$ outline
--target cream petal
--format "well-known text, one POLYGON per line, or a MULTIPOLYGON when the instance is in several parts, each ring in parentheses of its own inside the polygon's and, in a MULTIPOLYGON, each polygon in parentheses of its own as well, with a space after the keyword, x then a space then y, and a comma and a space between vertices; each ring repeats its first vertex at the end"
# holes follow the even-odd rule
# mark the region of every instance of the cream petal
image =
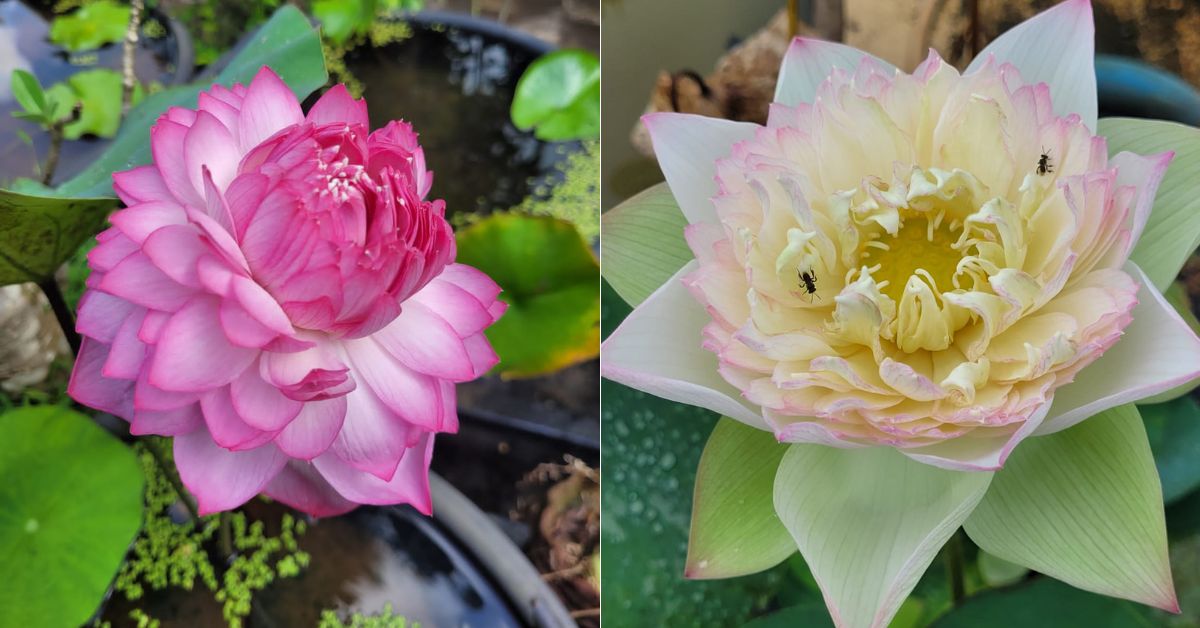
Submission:
POLYGON ((1038 429, 1037 434, 1049 434, 1065 429, 1109 408, 1143 399, 1200 377, 1200 340, 1135 263, 1127 262, 1125 271, 1140 282, 1139 301, 1133 312, 1133 321, 1125 328, 1124 336, 1095 362, 1081 371, 1073 382, 1059 389, 1055 396, 1056 401, 1044 424, 1038 429))
POLYGON ((743 400, 740 392, 719 376, 716 355, 701 346, 702 328, 711 321, 704 308, 694 300, 682 283, 682 279, 698 266, 694 260, 686 265, 633 311, 602 345, 601 373, 608 379, 669 400, 706 408, 760 429, 768 429, 759 410, 743 400))

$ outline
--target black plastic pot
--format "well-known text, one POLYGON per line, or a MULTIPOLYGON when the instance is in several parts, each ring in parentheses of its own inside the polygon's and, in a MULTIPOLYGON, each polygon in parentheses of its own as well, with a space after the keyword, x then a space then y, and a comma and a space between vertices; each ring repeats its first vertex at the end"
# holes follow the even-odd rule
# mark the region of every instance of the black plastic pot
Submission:
POLYGON ((1200 92, 1176 75, 1139 60, 1127 57, 1099 54, 1096 59, 1096 69, 1100 116, 1118 116, 1170 120, 1194 126, 1200 125, 1200 92))

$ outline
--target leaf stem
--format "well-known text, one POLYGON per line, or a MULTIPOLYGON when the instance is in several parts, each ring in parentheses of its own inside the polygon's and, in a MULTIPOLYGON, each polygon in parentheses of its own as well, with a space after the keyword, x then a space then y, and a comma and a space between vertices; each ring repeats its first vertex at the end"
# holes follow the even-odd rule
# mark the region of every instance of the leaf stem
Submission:
POLYGON ((190 496, 174 471, 166 462, 156 441, 152 439, 148 439, 145 441, 152 456, 160 471, 168 480, 171 484, 179 498, 183 502, 189 513, 195 522, 199 522, 201 519, 196 506, 192 501, 190 496))
POLYGON ((227 561, 231 560, 234 554, 234 550, 232 541, 231 518, 231 513, 228 511, 222 511, 220 515, 219 540, 222 553, 227 561))
POLYGON ((965 561, 961 530, 958 530, 951 538, 945 547, 945 562, 950 586, 953 605, 958 606, 965 598, 965 561))
POLYGON ((55 278, 52 274, 37 284, 47 298, 62 330, 74 355, 78 356, 81 346, 81 336, 76 332, 74 317, 67 303, 55 278))
POLYGON ((135 52, 138 41, 139 28, 143 10, 144 0, 131 0, 130 5, 130 18, 123 45, 123 73, 121 114, 123 118, 129 111, 136 79, 134 73, 134 60, 135 52))

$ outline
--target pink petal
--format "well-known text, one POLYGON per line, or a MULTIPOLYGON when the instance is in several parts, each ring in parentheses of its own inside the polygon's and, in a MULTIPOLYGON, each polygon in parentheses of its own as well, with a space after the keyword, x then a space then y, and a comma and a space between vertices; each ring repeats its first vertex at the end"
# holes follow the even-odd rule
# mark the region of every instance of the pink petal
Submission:
MULTIPOLYGON (((479 298, 440 275, 411 297, 409 301, 423 304, 449 323, 461 338, 481 331, 494 322, 486 304, 479 298)), ((402 307, 408 307, 408 301, 402 307)))
POLYGON ((370 126, 367 113, 367 105, 364 99, 355 100, 343 84, 337 84, 324 93, 307 113, 306 120, 314 125, 339 123, 352 126, 361 125, 365 131, 370 126))
POLYGON ((109 379, 101 375, 101 370, 108 357, 108 346, 90 338, 84 337, 82 343, 80 352, 75 361, 68 386, 68 394, 79 403, 127 419, 133 415, 133 382, 109 379))
POLYGON ((336 456, 350 466, 386 481, 392 478, 406 449, 418 440, 422 432, 393 414, 368 387, 360 387, 347 396, 347 409, 344 423, 341 430, 324 457, 336 456))
POLYGON ((149 369, 143 369, 140 373, 134 389, 134 405, 137 410, 173 410, 199 401, 201 394, 192 392, 175 392, 165 391, 149 383, 149 369))
POLYGON ((267 328, 260 323, 235 301, 231 299, 226 299, 221 301, 219 313, 221 326, 230 342, 238 346, 250 348, 263 348, 276 338, 279 334, 267 328))
POLYGON ((373 339, 345 340, 343 346, 350 360, 355 376, 366 384, 384 405, 405 421, 428 431, 440 431, 441 409, 442 405, 437 379, 412 370, 391 356, 373 339))
POLYGON ((339 396, 354 389, 356 383, 348 375, 349 369, 336 355, 330 343, 318 343, 303 351, 284 353, 268 352, 263 354, 260 369, 263 378, 282 390, 290 398, 302 401, 339 396))
POLYGON ((128 257, 139 250, 138 244, 133 242, 115 227, 106 230, 97 235, 98 245, 87 253, 87 259, 90 267, 95 271, 107 272, 128 257))
POLYGON ((149 382, 166 391, 205 391, 228 384, 258 357, 260 351, 230 344, 221 328, 217 300, 206 297, 194 299, 176 313, 164 328, 149 369, 149 382))
POLYGON ((79 302, 76 324, 76 330, 81 334, 110 344, 126 318, 141 308, 127 301, 97 290, 89 290, 84 293, 79 302))
POLYGON ((251 315, 262 325, 278 333, 285 334, 294 334, 295 330, 281 307, 267 291, 251 279, 239 276, 233 279, 232 285, 234 296, 246 311, 251 315))
POLYGON ((259 71, 250 84, 242 103, 239 119, 240 144, 241 152, 245 153, 282 129, 302 122, 304 118, 301 108, 294 94, 280 78, 268 67, 264 66, 259 71))
POLYGON ((153 232, 165 226, 172 225, 187 225, 187 215, 183 208, 173 199, 169 201, 140 203, 114 213, 110 218, 113 225, 135 243, 140 244, 153 232))
POLYGON ((275 442, 285 453, 294 458, 310 460, 322 454, 329 448, 340 431, 345 419, 347 407, 347 401, 345 396, 325 400, 305 402, 299 413, 275 438, 275 442))
POLYGON ((136 337, 141 326, 146 311, 140 309, 126 318, 117 332, 109 349, 109 355, 101 371, 102 375, 109 378, 127 380, 131 381, 136 380, 146 356, 146 345, 136 337))
POLYGON ((205 430, 197 430, 191 433, 175 437, 174 444, 175 461, 183 484, 196 496, 200 514, 204 515, 237 508, 255 496, 277 475, 287 462, 287 457, 271 443, 253 450, 234 452, 222 448, 215 443, 205 430))
POLYGON ((124 171, 113 173, 113 187, 118 196, 128 207, 141 202, 160 201, 177 202, 160 175, 156 165, 148 164, 124 171))
POLYGON ((262 491, 271 498, 315 517, 337 516, 353 510, 358 504, 345 499, 325 481, 311 464, 293 460, 288 463, 262 491))
POLYGON ((198 110, 212 115, 221 122, 233 139, 235 147, 240 145, 238 129, 239 113, 238 108, 208 92, 201 92, 198 97, 198 110))
POLYGON ((145 254, 156 267, 173 280, 183 285, 199 289, 200 284, 197 274, 197 265, 199 258, 212 252, 195 228, 190 225, 171 225, 158 229, 147 237, 142 247, 145 254))
POLYGON ((101 290, 147 308, 170 312, 177 311, 196 294, 194 290, 173 280, 156 267, 144 254, 133 254, 107 272, 96 287, 101 290))
POLYGON ((232 403, 238 414, 251 426, 264 431, 278 431, 282 429, 297 416, 304 404, 286 397, 275 387, 263 380, 257 368, 247 368, 242 375, 233 381, 230 387, 232 403))
POLYGON ((471 359, 459 335, 447 321, 420 303, 409 300, 401 313, 392 323, 377 332, 371 337, 390 354, 412 370, 432 376, 461 382, 473 379, 475 375, 471 359))
POLYGON ((204 421, 199 404, 194 403, 171 410, 151 410, 135 409, 129 430, 132 435, 152 435, 173 436, 189 433, 204 427, 204 421))
MULTIPOLYGON (((210 113, 199 111, 195 121, 186 134, 184 141, 184 154, 187 171, 194 189, 201 193, 205 189, 203 173, 205 168, 211 173, 212 179, 218 190, 224 190, 234 178, 241 157, 233 137, 225 125, 210 113)), ((205 207, 201 204, 196 207, 205 207)))
POLYGON ((316 458, 313 463, 322 476, 342 495, 351 501, 364 504, 386 505, 408 503, 424 514, 433 514, 428 472, 434 439, 432 434, 426 433, 413 447, 406 450, 400 463, 391 479, 386 481, 370 474, 364 473, 349 465, 331 452, 316 458))
POLYGON ((204 207, 200 193, 192 184, 184 154, 184 144, 187 133, 187 127, 164 118, 159 119, 151 130, 151 149, 155 165, 167 187, 178 202, 196 207, 204 207))
POLYGON ((473 371, 472 379, 477 378, 487 372, 499 362, 499 357, 483 333, 479 333, 463 339, 463 343, 471 360, 473 371))
POLYGON ((223 387, 206 393, 199 399, 205 422, 213 440, 223 448, 231 450, 244 450, 256 448, 272 440, 274 434, 256 428, 248 424, 232 404, 229 387, 223 387))

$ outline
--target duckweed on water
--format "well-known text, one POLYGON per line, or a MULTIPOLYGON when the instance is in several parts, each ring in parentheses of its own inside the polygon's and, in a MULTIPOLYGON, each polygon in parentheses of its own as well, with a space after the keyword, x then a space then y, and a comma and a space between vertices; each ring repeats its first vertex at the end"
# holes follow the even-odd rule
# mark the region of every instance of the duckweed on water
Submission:
POLYGON ((391 603, 387 603, 379 615, 366 616, 359 613, 355 613, 343 621, 338 617, 336 611, 330 610, 323 611, 320 619, 319 628, 420 628, 420 624, 415 622, 410 625, 405 618, 394 614, 391 603))
MULTIPOLYGON (((222 604, 224 617, 229 626, 239 628, 250 611, 254 593, 263 590, 277 578, 295 577, 310 563, 310 556, 299 548, 297 540, 306 531, 306 524, 285 513, 282 518, 278 536, 267 536, 263 521, 249 521, 243 511, 230 514, 232 538, 237 554, 225 572, 219 575, 204 546, 213 546, 220 524, 219 515, 206 516, 195 522, 190 520, 178 523, 172 520, 169 511, 178 498, 171 481, 158 466, 149 447, 158 446, 169 466, 169 441, 160 438, 154 443, 139 442, 135 445, 146 477, 144 525, 117 577, 115 589, 131 601, 140 600, 148 591, 161 591, 171 587, 192 591, 198 582, 222 604)), ((159 623, 139 608, 129 614, 140 628, 155 628, 159 623)))

